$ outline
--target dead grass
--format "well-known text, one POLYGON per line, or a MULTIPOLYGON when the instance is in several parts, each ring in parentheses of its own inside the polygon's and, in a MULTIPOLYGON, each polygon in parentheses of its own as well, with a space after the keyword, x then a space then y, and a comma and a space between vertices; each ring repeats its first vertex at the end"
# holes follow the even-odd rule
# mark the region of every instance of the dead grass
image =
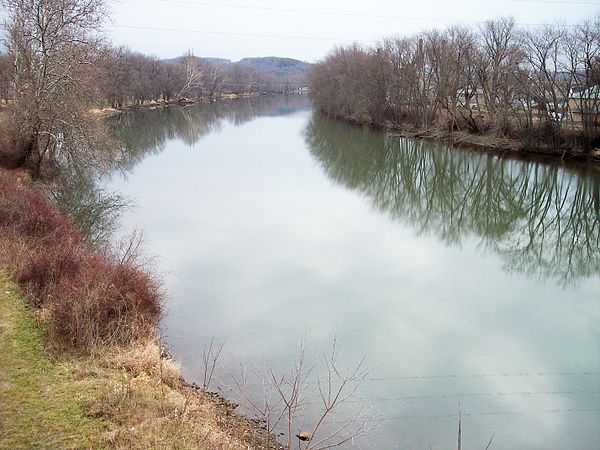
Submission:
POLYGON ((0 410, 0 449, 38 448, 199 449, 228 449, 279 448, 256 424, 236 414, 233 407, 219 397, 201 391, 182 382, 178 365, 163 356, 157 341, 136 342, 127 347, 105 348, 94 356, 75 356, 67 354, 49 354, 44 347, 43 336, 35 322, 33 312, 28 310, 16 286, 0 274, 0 400, 3 406, 0 410))
POLYGON ((160 379, 166 386, 175 387, 180 383, 182 378, 180 366, 173 360, 164 357, 163 350, 158 344, 156 340, 149 340, 146 342, 141 342, 126 349, 116 348, 103 352, 103 360, 106 366, 127 371, 131 373, 142 373, 147 374, 156 379, 160 379))

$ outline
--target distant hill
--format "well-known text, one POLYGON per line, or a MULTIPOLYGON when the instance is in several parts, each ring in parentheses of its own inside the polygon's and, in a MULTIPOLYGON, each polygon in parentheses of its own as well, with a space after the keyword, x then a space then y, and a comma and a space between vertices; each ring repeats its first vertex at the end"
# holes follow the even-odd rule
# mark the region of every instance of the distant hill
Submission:
MULTIPOLYGON (((200 57, 194 56, 195 59, 201 62, 210 64, 218 66, 223 68, 227 68, 233 65, 233 62, 229 59, 213 57, 200 57)), ((175 64, 181 62, 185 56, 180 56, 178 57, 161 60, 164 62, 170 64, 175 64)))
POLYGON ((277 78, 291 78, 306 77, 306 76, 312 64, 290 58, 268 57, 256 57, 254 58, 245 58, 236 63, 238 64, 249 67, 258 72, 277 78))
POLYGON ((205 63, 216 65, 222 67, 228 67, 232 65, 233 64, 231 60, 222 58, 210 57, 202 57, 197 59, 205 63))
MULTIPOLYGON (((273 57, 252 57, 244 58, 237 62, 233 62, 229 59, 205 57, 196 57, 199 61, 217 66, 223 69, 228 70, 237 65, 247 67, 260 74, 265 75, 280 80, 305 80, 309 70, 312 64, 291 58, 273 57)), ((163 60, 168 63, 176 63, 182 60, 181 56, 176 58, 163 60)))

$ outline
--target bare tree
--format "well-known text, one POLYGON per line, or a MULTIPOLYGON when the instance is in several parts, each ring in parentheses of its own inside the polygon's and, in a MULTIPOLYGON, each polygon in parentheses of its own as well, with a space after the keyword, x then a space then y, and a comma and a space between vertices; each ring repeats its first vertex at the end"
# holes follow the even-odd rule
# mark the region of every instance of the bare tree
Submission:
POLYGON ((479 124, 474 115, 474 109, 470 107, 472 101, 477 102, 478 84, 473 59, 475 52, 475 36, 471 30, 463 26, 452 26, 441 35, 437 33, 426 33, 425 37, 428 44, 429 61, 433 68, 434 83, 437 101, 440 107, 445 113, 445 119, 449 131, 465 129, 472 131, 479 130, 479 124))
POLYGON ((222 90, 222 86, 224 82, 224 76, 223 72, 220 67, 214 64, 206 64, 203 68, 204 76, 203 83, 203 87, 205 94, 209 100, 213 100, 219 96, 222 90))
POLYGON ((546 126, 550 132, 551 145, 555 150, 560 148, 561 129, 568 112, 568 98, 573 86, 574 79, 566 64, 568 60, 565 54, 566 30, 559 26, 544 26, 540 28, 524 32, 523 44, 527 61, 531 71, 529 79, 531 90, 538 105, 538 122, 546 126))
POLYGON ((5 54, 0 54, 0 102, 7 102, 12 95, 12 79, 11 72, 12 74, 11 57, 5 54))
POLYGON ((200 95, 199 89, 202 87, 203 73, 199 65, 197 58, 193 55, 192 51, 189 51, 183 56, 182 63, 185 69, 185 82, 178 93, 178 97, 181 98, 187 95, 198 96, 200 95))
POLYGON ((120 47, 111 49, 105 53, 103 58, 98 66, 98 83, 99 95, 113 108, 123 108, 127 103, 130 92, 129 85, 133 79, 133 75, 127 62, 128 57, 130 53, 126 48, 120 47))
POLYGON ((481 41, 477 67, 479 83, 482 89, 490 125, 500 131, 504 131, 510 111, 510 105, 514 100, 515 80, 513 75, 517 70, 523 58, 523 54, 518 44, 516 23, 513 17, 506 17, 495 20, 488 21, 479 28, 481 41))
POLYGON ((569 69, 573 82, 573 94, 570 99, 571 103, 570 114, 573 125, 577 121, 574 113, 579 114, 582 128, 584 146, 591 148, 594 135, 598 132, 598 120, 600 113, 598 106, 600 102, 600 91, 597 87, 600 83, 600 15, 597 15, 594 20, 587 20, 567 35, 566 41, 569 69))
POLYGON ((98 155, 102 145, 106 140, 98 123, 91 118, 88 112, 95 96, 94 67, 98 60, 102 43, 99 35, 106 12, 104 0, 0 0, 8 14, 6 46, 13 58, 14 68, 14 105, 12 118, 21 164, 30 163, 35 178, 40 175, 43 163, 85 162, 98 155))

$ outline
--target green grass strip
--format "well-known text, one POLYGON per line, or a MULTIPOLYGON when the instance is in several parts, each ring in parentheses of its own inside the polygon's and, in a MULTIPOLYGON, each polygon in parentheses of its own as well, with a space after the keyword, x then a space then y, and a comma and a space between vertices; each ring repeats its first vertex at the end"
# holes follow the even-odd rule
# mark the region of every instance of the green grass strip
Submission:
POLYGON ((11 282, 6 276, 0 273, 0 449, 35 449, 98 448, 97 440, 102 432, 102 423, 86 416, 83 410, 83 402, 93 394, 93 388, 76 382, 67 366, 60 361, 49 356, 44 347, 44 338, 16 285, 11 282))

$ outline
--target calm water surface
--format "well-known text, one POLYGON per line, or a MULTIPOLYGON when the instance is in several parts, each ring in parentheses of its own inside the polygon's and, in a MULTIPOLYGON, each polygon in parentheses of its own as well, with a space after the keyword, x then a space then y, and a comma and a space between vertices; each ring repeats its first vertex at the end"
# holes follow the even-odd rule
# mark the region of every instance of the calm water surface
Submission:
POLYGON ((537 161, 522 161, 399 138, 327 120, 313 113, 305 97, 249 99, 187 108, 132 113, 119 118, 114 128, 128 146, 122 175, 115 175, 110 186, 134 201, 136 206, 122 217, 123 230, 143 229, 149 253, 159 255, 158 267, 165 274, 169 311, 164 324, 166 339, 189 380, 202 381, 202 351, 209 338, 226 341, 214 383, 235 400, 231 377, 239 373, 240 364, 283 372, 295 364, 300 340, 306 335, 307 361, 327 352, 335 335, 342 352, 340 365, 351 366, 365 356, 370 371, 359 392, 339 413, 348 418, 360 403, 369 406, 368 420, 386 419, 370 436, 356 442, 357 448, 456 449, 458 410, 462 411, 463 448, 484 448, 493 435, 492 449, 600 449, 600 172, 537 161))

